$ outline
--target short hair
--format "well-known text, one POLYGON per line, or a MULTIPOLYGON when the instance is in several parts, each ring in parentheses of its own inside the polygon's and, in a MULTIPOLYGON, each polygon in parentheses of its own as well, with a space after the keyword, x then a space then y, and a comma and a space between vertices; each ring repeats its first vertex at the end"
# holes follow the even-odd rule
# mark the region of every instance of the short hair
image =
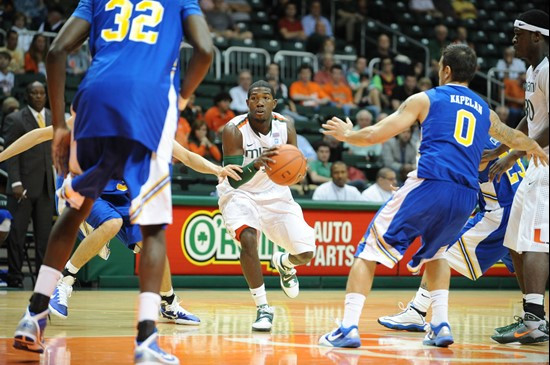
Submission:
POLYGON ((3 57, 9 60, 11 60, 12 56, 11 58, 10 52, 9 54, 7 51, 0 51, 0 57, 3 57))
POLYGON ((213 101, 215 105, 219 103, 221 101, 227 100, 231 102, 232 100, 232 99, 229 93, 224 91, 223 91, 214 96, 214 97, 213 101))
POLYGON ((315 151, 318 151, 320 147, 325 147, 329 148, 330 151, 330 146, 325 142, 321 140, 321 141, 318 142, 315 148, 315 151))
POLYGON ((19 35, 18 32, 13 29, 11 29, 7 31, 7 37, 5 38, 10 38, 8 37, 12 34, 16 34, 17 36, 19 35))
POLYGON ((519 15, 517 19, 534 26, 539 27, 545 29, 549 29, 549 15, 545 12, 541 10, 537 9, 531 9, 519 15))
POLYGON ((330 69, 331 72, 336 69, 341 70, 343 71, 343 67, 339 64, 335 64, 331 66, 330 69))
POLYGON ((29 83, 26 88, 26 95, 30 95, 32 88, 37 84, 38 84, 44 88, 45 88, 45 85, 41 82, 36 80, 29 83))
POLYGON ((388 173, 394 172, 395 171, 390 168, 386 167, 381 167, 383 168, 379 169, 376 175, 376 180, 378 180, 380 178, 385 178, 388 173))
POLYGON ((270 93, 271 93, 272 97, 275 97, 275 92, 272 86, 267 81, 263 80, 259 80, 255 82, 254 82, 249 88, 247 95, 248 99, 250 97, 251 93, 254 88, 265 88, 269 89, 270 93))
POLYGON ((347 164, 342 161, 338 161, 340 160, 336 161, 331 164, 330 170, 331 176, 334 168, 339 165, 344 166, 345 169, 347 169, 347 164))
POLYGON ((299 74, 302 70, 307 69, 311 71, 313 74, 313 69, 311 65, 307 63, 302 63, 304 64, 301 64, 298 70, 298 72, 299 74))
POLYGON ((475 75, 477 67, 477 57, 474 51, 469 46, 462 44, 449 44, 442 52, 442 62, 443 66, 449 66, 452 73, 452 81, 469 83, 475 75))

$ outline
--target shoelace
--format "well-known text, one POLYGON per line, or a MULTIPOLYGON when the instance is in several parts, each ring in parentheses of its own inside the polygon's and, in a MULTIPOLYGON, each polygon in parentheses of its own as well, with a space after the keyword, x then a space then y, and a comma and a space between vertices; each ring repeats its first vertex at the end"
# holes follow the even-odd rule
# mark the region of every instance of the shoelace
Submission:
POLYGON ((166 305, 165 307, 165 311, 167 311, 177 313, 179 312, 184 314, 185 315, 191 315, 191 313, 187 311, 182 307, 181 308, 179 297, 176 296, 171 304, 166 305))
POLYGON ((58 295, 59 303, 67 308, 68 304, 68 297, 71 297, 72 291, 72 286, 70 286, 64 283, 61 283, 58 287, 58 295))
POLYGON ((271 307, 267 307, 261 307, 259 310, 257 321, 266 318, 270 320, 273 314, 273 310, 271 307))

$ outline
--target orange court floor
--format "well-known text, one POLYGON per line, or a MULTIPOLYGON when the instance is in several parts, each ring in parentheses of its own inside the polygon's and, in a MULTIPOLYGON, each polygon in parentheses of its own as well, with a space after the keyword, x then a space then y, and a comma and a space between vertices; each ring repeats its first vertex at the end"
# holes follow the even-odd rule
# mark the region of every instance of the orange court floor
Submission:
MULTIPOLYGON (((450 293, 450 321, 455 341, 448 349, 422 346, 423 334, 388 330, 376 323, 378 316, 397 313, 399 302, 408 303, 415 290, 374 290, 367 299, 360 324, 362 347, 355 349, 334 349, 317 346, 318 337, 336 326, 335 320, 343 316, 344 290, 303 290, 297 299, 289 299, 279 290, 268 290, 269 303, 275 308, 274 326, 271 333, 251 333, 251 325, 255 318, 255 308, 247 290, 180 290, 176 291, 182 300, 182 306, 200 317, 202 321, 199 327, 159 323, 160 343, 163 348, 179 357, 181 364, 250 365, 290 365, 425 364, 549 364, 549 343, 534 346, 500 345, 489 339, 494 328, 508 324, 513 320, 513 315, 521 313, 521 294, 517 291, 477 290, 455 290, 450 293)), ((13 350, 11 337, 32 293, 19 291, 0 291, 0 364, 131 364, 133 359, 133 343, 136 330, 136 291, 75 290, 70 298, 69 317, 65 320, 52 316, 46 329, 47 351, 42 355, 13 350)))

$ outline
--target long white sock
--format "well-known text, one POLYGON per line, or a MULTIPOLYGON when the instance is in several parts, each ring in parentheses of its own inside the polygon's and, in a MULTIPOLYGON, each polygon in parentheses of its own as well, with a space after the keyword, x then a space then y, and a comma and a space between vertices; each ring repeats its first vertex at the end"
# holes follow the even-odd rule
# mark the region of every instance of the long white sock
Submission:
POLYGON ((256 306, 266 305, 268 304, 267 300, 267 296, 265 288, 265 284, 263 284, 259 287, 254 289, 250 288, 251 293, 256 306))
POLYGON ((345 307, 342 325, 344 328, 348 328, 354 325, 358 326, 359 321, 364 303, 366 298, 365 296, 359 293, 348 293, 345 297, 345 307))
POLYGON ((296 265, 291 262, 289 258, 289 253, 285 253, 282 257, 282 263, 286 268, 290 269, 296 266, 296 265))
POLYGON ((62 275, 60 271, 45 265, 43 265, 40 267, 34 290, 34 292, 37 293, 42 294, 48 297, 51 297, 58 282, 62 275))
POLYGON ((413 300, 412 304, 418 311, 426 313, 431 303, 431 296, 429 291, 422 288, 419 288, 413 300))
POLYGON ((443 322, 448 323, 448 299, 449 291, 441 289, 442 290, 435 290, 430 292, 432 309, 432 316, 431 323, 436 326, 443 322))
POLYGON ((151 292, 141 292, 138 297, 139 303, 138 322, 148 320, 156 322, 158 321, 158 315, 160 307, 161 298, 159 294, 151 292))

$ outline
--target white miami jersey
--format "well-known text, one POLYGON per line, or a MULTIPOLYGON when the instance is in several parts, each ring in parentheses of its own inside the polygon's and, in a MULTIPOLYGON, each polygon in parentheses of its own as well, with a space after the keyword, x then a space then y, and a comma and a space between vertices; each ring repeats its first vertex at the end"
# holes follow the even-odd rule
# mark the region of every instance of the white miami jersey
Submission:
MULTIPOLYGON (((525 104, 529 133, 529 137, 535 137, 548 126, 549 122, 548 114, 549 112, 549 84, 548 59, 546 56, 535 69, 531 65, 526 73, 525 96, 525 104)), ((544 150, 548 156, 550 147, 546 146, 544 150)))
MULTIPOLYGON (((273 112, 272 117, 271 130, 267 135, 263 135, 254 131, 249 122, 247 114, 237 116, 227 123, 234 124, 238 128, 242 135, 242 147, 245 152, 243 166, 246 166, 260 156, 263 151, 274 146, 286 144, 288 139, 288 135, 286 119, 280 114, 273 112)), ((263 167, 255 174, 252 179, 238 188, 239 190, 254 193, 269 192, 271 194, 285 193, 290 190, 288 187, 275 184, 267 175, 263 167)), ((233 189, 225 177, 223 182, 218 187, 219 194, 223 194, 233 189)))

